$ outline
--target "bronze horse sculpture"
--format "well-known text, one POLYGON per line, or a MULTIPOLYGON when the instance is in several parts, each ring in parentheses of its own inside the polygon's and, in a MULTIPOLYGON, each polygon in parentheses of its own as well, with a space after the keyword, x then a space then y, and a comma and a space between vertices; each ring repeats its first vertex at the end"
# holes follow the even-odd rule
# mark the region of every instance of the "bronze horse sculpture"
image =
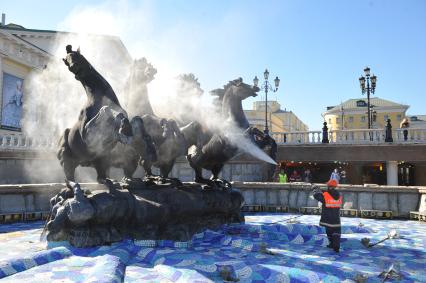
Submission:
POLYGON ((80 81, 86 91, 87 99, 85 105, 81 110, 77 121, 72 128, 67 128, 59 141, 59 148, 57 154, 65 173, 66 179, 71 181, 75 181, 75 170, 77 166, 92 166, 96 169, 98 182, 103 183, 107 177, 107 171, 112 161, 111 160, 110 151, 119 143, 128 144, 136 148, 140 155, 146 154, 146 150, 149 145, 143 126, 143 121, 137 119, 132 121, 132 125, 128 120, 126 111, 122 108, 111 86, 80 53, 81 50, 73 51, 71 44, 66 47, 67 56, 63 61, 68 68, 75 76, 76 80, 80 81))
MULTIPOLYGON (((203 144, 187 155, 187 159, 190 165, 195 171, 195 182, 208 184, 212 186, 227 187, 228 183, 224 180, 219 179, 219 175, 225 163, 237 155, 239 150, 235 142, 231 142, 229 138, 222 133, 204 134, 204 138, 207 142, 203 144), (212 175, 210 180, 203 178, 202 173, 203 168, 211 171, 212 175)), ((237 79, 229 82, 223 89, 219 89, 212 91, 212 95, 217 96, 215 103, 216 107, 220 109, 222 119, 234 124, 241 132, 244 132, 243 136, 247 136, 252 139, 256 135, 261 132, 256 129, 249 128, 249 123, 243 111, 242 104, 242 100, 252 96, 257 96, 257 92, 260 90, 258 87, 245 84, 241 78, 237 79)))
POLYGON ((186 155, 189 147, 197 143, 201 126, 198 122, 192 122, 180 128, 173 119, 167 119, 156 116, 153 111, 150 102, 146 85, 153 80, 157 70, 144 58, 134 61, 127 88, 128 97, 132 96, 137 98, 137 108, 133 110, 135 115, 140 115, 143 121, 147 133, 152 139, 155 148, 157 159, 153 159, 148 156, 142 156, 141 163, 145 171, 146 178, 155 177, 152 172, 152 166, 156 167, 160 169, 160 179, 162 182, 167 180, 175 162, 178 157, 186 155))

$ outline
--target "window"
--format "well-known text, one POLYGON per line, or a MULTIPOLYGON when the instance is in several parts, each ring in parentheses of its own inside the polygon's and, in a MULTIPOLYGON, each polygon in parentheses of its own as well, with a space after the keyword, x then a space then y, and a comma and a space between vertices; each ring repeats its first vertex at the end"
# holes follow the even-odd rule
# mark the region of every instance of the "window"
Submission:
POLYGON ((366 116, 361 116, 361 122, 366 122, 366 116))
POLYGON ((336 119, 336 123, 340 123, 340 118, 338 116, 336 119))
POLYGON ((389 118, 389 115, 384 115, 384 120, 386 123, 389 118))
POLYGON ((332 122, 331 123, 331 118, 329 118, 329 122, 327 123, 331 124, 332 122))
POLYGON ((353 115, 352 117, 351 115, 349 118, 349 123, 353 123, 354 119, 353 115))
POLYGON ((367 103, 363 100, 358 100, 356 103, 357 107, 366 107, 367 105, 367 103))
POLYGON ((402 115, 400 114, 397 115, 397 120, 400 121, 401 121, 402 117, 402 115))

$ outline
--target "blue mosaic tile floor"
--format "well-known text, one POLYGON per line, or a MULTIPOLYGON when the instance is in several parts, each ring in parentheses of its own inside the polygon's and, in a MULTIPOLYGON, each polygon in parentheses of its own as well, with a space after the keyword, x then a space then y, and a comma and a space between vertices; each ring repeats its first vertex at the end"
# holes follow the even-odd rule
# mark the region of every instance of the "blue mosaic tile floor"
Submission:
MULTIPOLYGON (((223 282, 224 278, 229 281, 248 282, 355 282, 356 276, 368 277, 367 282, 382 282, 378 275, 392 264, 400 267, 401 282, 426 282, 426 224, 412 221, 362 219, 358 218, 342 218, 342 237, 341 252, 338 254, 326 247, 328 241, 323 228, 318 226, 319 216, 304 215, 298 218, 299 223, 285 223, 295 214, 246 214, 246 224, 225 226, 219 231, 208 231, 195 235, 191 242, 151 241, 125 241, 108 246, 83 249, 74 248, 65 243, 46 243, 39 240, 44 223, 40 222, 0 225, 0 282, 223 282), (402 237, 398 239, 391 239, 369 249, 365 248, 360 241, 364 237, 370 238, 372 243, 384 238, 390 229, 397 229, 402 237)), ((389 279, 385 282, 396 282, 397 279, 389 279)))

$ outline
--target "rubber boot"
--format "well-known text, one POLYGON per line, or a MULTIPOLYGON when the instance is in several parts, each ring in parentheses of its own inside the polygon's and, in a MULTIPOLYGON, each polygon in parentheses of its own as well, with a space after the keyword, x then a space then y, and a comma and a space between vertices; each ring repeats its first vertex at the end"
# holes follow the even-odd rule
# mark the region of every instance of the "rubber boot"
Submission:
POLYGON ((334 251, 338 253, 340 250, 340 234, 333 234, 332 237, 332 247, 334 251))

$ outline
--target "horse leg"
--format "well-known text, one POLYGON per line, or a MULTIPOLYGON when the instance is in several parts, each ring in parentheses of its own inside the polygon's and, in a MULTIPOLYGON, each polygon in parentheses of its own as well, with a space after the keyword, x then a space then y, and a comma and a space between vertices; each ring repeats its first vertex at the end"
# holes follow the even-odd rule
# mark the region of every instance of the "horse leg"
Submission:
POLYGON ((74 159, 72 155, 72 152, 69 146, 68 138, 69 136, 70 130, 68 127, 64 132, 59 141, 59 148, 57 153, 57 157, 59 160, 61 165, 62 165, 65 175, 66 179, 71 181, 75 181, 75 170, 78 165, 74 159))
POLYGON ((210 180, 203 178, 202 172, 202 168, 200 167, 196 168, 194 168, 195 174, 195 179, 194 181, 198 183, 201 183, 206 184, 210 183, 210 180))
POLYGON ((219 175, 223 168, 224 164, 222 163, 214 165, 211 171, 212 171, 212 175, 211 180, 218 186, 224 189, 231 188, 231 185, 227 180, 223 179, 219 179, 219 175))
POLYGON ((125 178, 125 179, 130 180, 132 180, 134 172, 136 171, 138 164, 137 160, 130 160, 124 165, 123 170, 125 178))
POLYGON ((152 171, 152 162, 148 159, 146 160, 142 160, 141 164, 144 169, 145 173, 145 177, 151 177, 153 176, 152 171))
POLYGON ((69 160, 65 159, 64 161, 63 159, 63 167, 66 179, 66 180, 75 182, 75 170, 77 166, 77 164, 71 160, 69 160))
POLYGON ((214 180, 219 179, 219 175, 224 165, 223 163, 219 163, 221 164, 217 164, 213 166, 211 172, 212 170, 212 175, 211 179, 214 180))
POLYGON ((174 185, 177 186, 181 186, 182 184, 182 183, 178 178, 168 177, 173 168, 175 161, 175 159, 169 161, 169 163, 160 167, 160 175, 162 179, 163 182, 170 182, 174 185))
POLYGON ((174 164, 175 160, 170 161, 168 164, 167 164, 160 167, 160 176, 163 178, 168 178, 168 176, 172 169, 174 164))
POLYGON ((109 168, 109 164, 106 159, 100 158, 95 161, 94 162, 94 166, 97 173, 97 182, 104 185, 107 179, 107 173, 109 168))
POLYGON ((195 178, 194 181, 198 183, 201 183, 206 184, 210 182, 210 180, 203 178, 202 173, 202 167, 197 165, 200 160, 201 157, 200 154, 194 153, 196 154, 188 155, 187 154, 187 159, 189 164, 194 170, 195 174, 195 178))

